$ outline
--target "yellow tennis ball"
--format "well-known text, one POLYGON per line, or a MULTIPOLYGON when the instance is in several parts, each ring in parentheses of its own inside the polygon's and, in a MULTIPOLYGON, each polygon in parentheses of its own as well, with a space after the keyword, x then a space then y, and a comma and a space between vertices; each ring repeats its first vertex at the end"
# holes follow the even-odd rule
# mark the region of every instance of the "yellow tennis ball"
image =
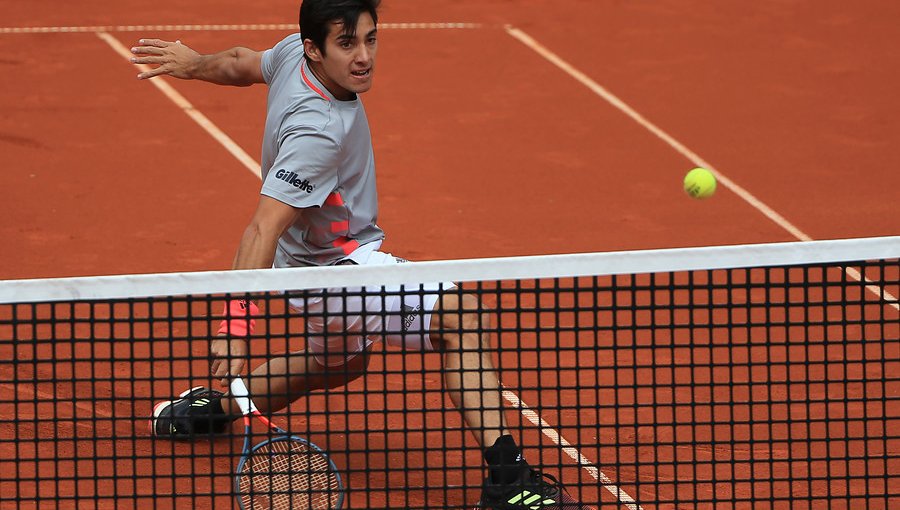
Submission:
POLYGON ((688 172, 684 179, 684 191, 693 198, 698 199, 704 199, 713 195, 716 189, 717 182, 715 177, 708 169, 697 167, 688 172))

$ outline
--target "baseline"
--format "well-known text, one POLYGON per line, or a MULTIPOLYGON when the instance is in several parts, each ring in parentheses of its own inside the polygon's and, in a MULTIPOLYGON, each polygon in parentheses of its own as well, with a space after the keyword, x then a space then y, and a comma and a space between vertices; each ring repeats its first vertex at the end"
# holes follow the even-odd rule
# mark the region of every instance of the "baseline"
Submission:
MULTIPOLYGON (((168 25, 123 25, 89 26, 57 26, 35 27, 0 27, 0 34, 68 33, 113 32, 173 31, 264 31, 293 30, 297 29, 297 24, 172 24, 168 25)), ((485 28, 485 25, 479 23, 433 22, 431 23, 380 23, 378 28, 391 29, 478 29, 485 28)))

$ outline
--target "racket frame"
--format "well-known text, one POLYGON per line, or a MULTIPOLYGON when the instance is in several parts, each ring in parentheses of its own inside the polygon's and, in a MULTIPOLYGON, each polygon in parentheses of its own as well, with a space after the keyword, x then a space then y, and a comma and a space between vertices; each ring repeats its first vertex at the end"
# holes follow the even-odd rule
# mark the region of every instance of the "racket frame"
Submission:
POLYGON ((240 482, 243 466, 252 456, 254 452, 270 443, 280 441, 296 441, 302 443, 311 451, 319 454, 326 459, 337 481, 338 500, 332 509, 339 510, 343 507, 344 493, 343 481, 335 464, 325 451, 313 443, 303 438, 291 434, 272 423, 269 419, 262 415, 251 399, 246 385, 241 377, 234 377, 230 384, 231 396, 238 405, 243 415, 245 430, 241 457, 237 466, 234 483, 236 496, 240 510, 246 510, 240 496, 240 482), (264 423, 277 436, 261 441, 250 448, 252 432, 251 428, 251 416, 255 417, 264 423))

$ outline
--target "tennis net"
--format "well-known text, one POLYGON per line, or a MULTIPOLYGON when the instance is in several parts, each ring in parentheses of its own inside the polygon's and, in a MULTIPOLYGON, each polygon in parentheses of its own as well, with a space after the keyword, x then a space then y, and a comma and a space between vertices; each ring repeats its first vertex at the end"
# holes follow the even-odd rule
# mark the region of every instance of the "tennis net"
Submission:
MULTIPOLYGON (((592 507, 653 508, 886 508, 900 504, 900 237, 399 264, 6 281, 0 282, 0 507, 117 508, 238 508, 234 474, 242 452, 243 431, 237 424, 219 437, 183 441, 151 436, 147 423, 156 403, 199 385, 226 391, 210 377, 209 342, 215 337, 226 301, 251 298, 264 310, 246 356, 250 368, 306 347, 307 331, 317 319, 352 322, 352 302, 403 332, 422 321, 422 310, 402 307, 393 317, 377 305, 396 295, 429 295, 425 282, 458 282, 443 289, 444 295, 477 297, 482 308, 473 332, 491 340, 475 346, 491 357, 500 379, 509 428, 530 464, 559 479, 571 496, 592 507), (336 300, 337 308, 294 310, 291 300, 336 300)), ((270 417, 274 423, 320 446, 336 465, 345 486, 344 508, 473 508, 481 496, 485 470, 482 452, 444 386, 446 354, 375 342, 363 377, 336 369, 350 383, 307 395, 270 417)), ((329 357, 357 336, 331 332, 324 335, 329 357)), ((458 319, 460 331, 470 332, 474 325, 458 319)), ((452 325, 437 314, 431 323, 452 325)), ((356 325, 365 337, 369 321, 356 325)), ((431 335, 454 335, 437 327, 431 335)))

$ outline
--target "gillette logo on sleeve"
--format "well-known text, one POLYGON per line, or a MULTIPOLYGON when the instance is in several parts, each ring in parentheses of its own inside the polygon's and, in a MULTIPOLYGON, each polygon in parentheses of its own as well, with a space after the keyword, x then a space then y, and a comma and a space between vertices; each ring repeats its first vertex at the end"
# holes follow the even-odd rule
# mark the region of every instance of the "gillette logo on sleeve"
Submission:
POLYGON ((277 171, 275 177, 287 183, 288 183, 302 191, 305 191, 310 194, 316 187, 307 179, 301 179, 298 174, 281 169, 277 171))

